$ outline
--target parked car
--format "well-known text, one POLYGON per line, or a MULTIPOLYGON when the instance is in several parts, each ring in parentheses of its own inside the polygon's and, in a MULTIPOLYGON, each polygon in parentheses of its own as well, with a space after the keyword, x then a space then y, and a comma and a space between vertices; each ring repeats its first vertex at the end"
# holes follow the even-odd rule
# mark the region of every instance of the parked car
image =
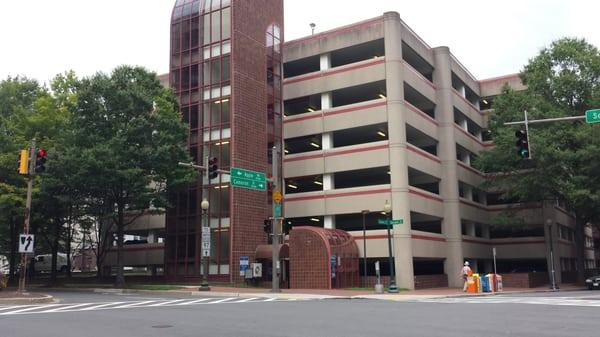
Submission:
MULTIPOLYGON (((44 272, 48 273, 51 272, 52 264, 52 254, 45 254, 41 255, 37 255, 35 258, 35 272, 44 272)), ((63 253, 57 253, 57 260, 56 271, 63 272, 61 273, 66 273, 68 269, 67 255, 63 253)))
POLYGON ((595 289, 600 289, 600 275, 596 275, 586 279, 586 285, 590 290, 595 289))
POLYGON ((9 274, 10 266, 9 262, 7 257, 3 255, 0 255, 0 273, 4 274, 5 275, 9 274))

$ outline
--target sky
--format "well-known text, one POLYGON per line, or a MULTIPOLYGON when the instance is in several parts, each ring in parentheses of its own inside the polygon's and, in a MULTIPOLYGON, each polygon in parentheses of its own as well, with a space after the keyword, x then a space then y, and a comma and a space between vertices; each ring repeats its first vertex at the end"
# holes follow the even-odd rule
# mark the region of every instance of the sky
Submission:
MULTIPOLYGON (((422 0, 416 1, 394 0, 284 0, 285 14, 285 39, 289 41, 311 34, 310 23, 316 23, 316 33, 378 16, 388 11, 396 11, 415 32, 432 47, 446 45, 462 64, 479 80, 519 72, 530 59, 556 39, 567 36, 583 38, 600 48, 600 30, 596 22, 600 12, 600 2, 589 0, 507 0, 501 1, 477 0, 422 0)), ((168 72, 169 46, 169 21, 174 0, 0 0, 0 80, 10 76, 23 75, 44 82, 67 70, 73 70, 80 76, 88 76, 98 71, 109 72, 120 64, 140 65, 160 74, 168 72)))

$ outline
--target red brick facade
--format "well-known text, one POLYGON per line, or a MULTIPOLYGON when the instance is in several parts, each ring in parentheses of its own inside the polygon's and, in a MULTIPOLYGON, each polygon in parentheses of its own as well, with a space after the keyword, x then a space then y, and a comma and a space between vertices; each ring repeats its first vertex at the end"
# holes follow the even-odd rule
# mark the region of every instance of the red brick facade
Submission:
POLYGON ((311 227, 305 227, 295 227, 290 233, 289 239, 290 255, 290 288, 301 289, 322 289, 359 287, 358 248, 352 236, 340 230, 311 227), (332 256, 336 261, 333 270, 331 262, 332 256))
MULTIPOLYGON (((232 5, 232 111, 231 121, 232 135, 231 166, 265 172, 270 172, 267 155, 268 147, 267 133, 266 58, 265 34, 269 25, 275 24, 283 28, 283 0, 233 0, 232 5)), ((268 204, 267 192, 233 188, 231 194, 231 212, 232 218, 231 227, 230 266, 231 282, 240 283, 244 281, 239 275, 239 256, 253 256, 257 245, 267 243, 267 237, 263 230, 263 220, 269 217, 270 211, 268 204)))
POLYGON ((549 283, 549 277, 548 273, 544 272, 537 272, 535 273, 514 273, 502 274, 502 279, 503 287, 529 288, 538 287, 549 283))

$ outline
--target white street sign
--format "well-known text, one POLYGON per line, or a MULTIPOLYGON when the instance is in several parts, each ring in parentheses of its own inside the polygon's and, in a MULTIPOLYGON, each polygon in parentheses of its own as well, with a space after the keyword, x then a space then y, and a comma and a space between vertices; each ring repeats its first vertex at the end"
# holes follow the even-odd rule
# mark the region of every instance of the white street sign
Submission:
POLYGON ((211 237, 210 228, 208 227, 203 227, 202 234, 201 247, 202 245, 202 257, 209 257, 210 255, 211 241, 211 237))
POLYGON ((28 234, 20 234, 19 243, 19 253, 33 253, 34 249, 34 235, 28 234))

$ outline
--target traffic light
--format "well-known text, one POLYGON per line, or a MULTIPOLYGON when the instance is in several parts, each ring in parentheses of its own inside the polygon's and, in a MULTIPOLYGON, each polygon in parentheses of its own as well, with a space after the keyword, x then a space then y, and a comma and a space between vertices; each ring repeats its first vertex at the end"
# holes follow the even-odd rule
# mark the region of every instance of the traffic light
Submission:
POLYGON ((287 221, 286 220, 283 224, 283 233, 284 235, 288 235, 292 227, 291 222, 287 221))
POLYGON ((40 173, 45 171, 45 165, 47 153, 47 151, 41 148, 39 148, 36 154, 35 169, 34 168, 35 173, 40 173))
POLYGON ((29 151, 25 149, 24 149, 20 151, 18 170, 19 174, 23 175, 27 175, 29 172, 29 151))
POLYGON ((218 177, 218 159, 215 157, 210 157, 208 161, 208 175, 209 179, 214 179, 218 177))
POLYGON ((270 234, 271 234, 272 230, 271 224, 271 220, 267 219, 265 220, 264 221, 263 228, 265 233, 270 234))
POLYGON ((517 149, 517 153, 521 158, 528 159, 530 158, 530 153, 529 149, 528 136, 527 131, 521 129, 521 130, 516 131, 515 135, 517 139, 516 144, 517 149))

